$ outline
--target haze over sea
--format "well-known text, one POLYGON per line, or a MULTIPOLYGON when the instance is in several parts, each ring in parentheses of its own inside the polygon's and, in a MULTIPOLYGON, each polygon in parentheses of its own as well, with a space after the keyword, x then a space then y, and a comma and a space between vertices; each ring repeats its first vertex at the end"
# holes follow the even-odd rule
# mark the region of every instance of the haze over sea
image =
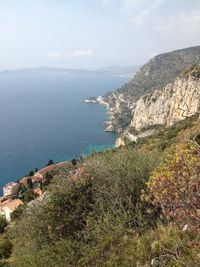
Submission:
POLYGON ((43 167, 50 158, 57 162, 67 160, 81 155, 90 153, 92 149, 101 150, 114 145, 116 137, 114 133, 108 133, 104 132, 104 122, 106 119, 106 108, 100 105, 87 104, 82 101, 88 97, 100 95, 119 87, 128 80, 125 78, 108 75, 84 75, 61 73, 26 73, 24 74, 0 74, 0 185, 1 187, 10 181, 14 181, 23 176, 28 174, 30 170, 43 167))

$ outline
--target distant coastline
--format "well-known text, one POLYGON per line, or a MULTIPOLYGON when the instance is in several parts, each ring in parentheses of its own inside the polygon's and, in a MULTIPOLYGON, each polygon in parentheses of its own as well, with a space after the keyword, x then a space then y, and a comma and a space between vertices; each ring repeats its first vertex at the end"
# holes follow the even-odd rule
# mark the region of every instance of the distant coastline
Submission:
POLYGON ((94 70, 78 69, 64 68, 45 66, 40 67, 24 68, 20 68, 0 71, 0 75, 9 74, 45 74, 52 73, 50 74, 56 73, 56 74, 60 73, 80 75, 109 75, 124 78, 131 79, 136 71, 139 69, 139 65, 134 65, 132 66, 126 66, 122 67, 118 66, 114 66, 101 68, 94 70))

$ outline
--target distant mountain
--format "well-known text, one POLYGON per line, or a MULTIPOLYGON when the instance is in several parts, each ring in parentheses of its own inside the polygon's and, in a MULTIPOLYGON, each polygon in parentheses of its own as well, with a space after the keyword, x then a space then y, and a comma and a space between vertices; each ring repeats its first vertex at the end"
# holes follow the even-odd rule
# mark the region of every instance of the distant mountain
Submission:
POLYGON ((132 65, 128 66, 111 66, 103 67, 96 70, 99 71, 107 72, 113 75, 121 76, 131 78, 133 78, 136 72, 139 70, 140 66, 138 65, 132 65))
POLYGON ((45 67, 41 67, 23 68, 15 69, 11 70, 7 70, 0 72, 0 74, 14 74, 19 73, 23 74, 39 73, 69 73, 86 74, 94 74, 94 71, 78 69, 61 68, 55 67, 49 67, 43 66, 45 67))
POLYGON ((106 67, 100 68, 96 70, 73 69, 67 68, 52 67, 46 66, 42 66, 42 67, 22 68, 10 70, 1 71, 0 74, 22 74, 51 73, 68 73, 82 75, 101 75, 105 74, 118 76, 129 77, 133 77, 135 73, 139 68, 139 66, 127 66, 123 67, 119 66, 106 67))
POLYGON ((96 70, 98 71, 102 71, 113 72, 111 73, 116 72, 134 72, 138 70, 140 66, 141 65, 132 65, 124 66, 120 66, 114 65, 116 66, 112 66, 102 67, 96 70))
POLYGON ((192 47, 178 50, 158 55, 149 60, 146 64, 142 66, 131 81, 115 92, 117 93, 121 93, 124 95, 132 97, 136 99, 145 93, 158 89, 162 89, 167 83, 174 81, 176 77, 180 74, 182 70, 189 68, 194 65, 200 64, 200 46, 195 46, 197 47, 192 47))

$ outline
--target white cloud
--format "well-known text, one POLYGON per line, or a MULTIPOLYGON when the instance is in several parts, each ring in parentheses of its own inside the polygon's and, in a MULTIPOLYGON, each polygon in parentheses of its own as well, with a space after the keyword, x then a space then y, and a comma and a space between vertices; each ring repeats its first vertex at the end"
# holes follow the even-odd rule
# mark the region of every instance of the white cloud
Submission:
POLYGON ((108 54, 107 58, 108 57, 110 59, 117 59, 119 56, 116 54, 108 54))
POLYGON ((114 1, 112 0, 101 0, 102 4, 104 5, 108 5, 112 3, 114 1))
POLYGON ((131 18, 131 21, 138 25, 139 26, 143 25, 146 19, 150 16, 151 12, 150 9, 145 9, 143 10, 139 13, 131 18))
POLYGON ((43 57, 55 59, 58 58, 71 58, 75 57, 73 58, 88 57, 92 57, 94 56, 94 52, 90 49, 86 50, 82 49, 78 49, 73 51, 67 52, 62 52, 64 53, 58 52, 47 52, 43 54, 35 54, 34 57, 43 57))
POLYGON ((108 5, 112 4, 114 6, 119 6, 121 12, 126 14, 127 17, 134 23, 139 26, 143 25, 146 20, 158 9, 165 0, 100 0, 103 5, 108 5))
POLYGON ((182 12, 178 14, 175 16, 163 19, 161 19, 156 27, 156 29, 163 38, 169 41, 171 40, 179 45, 185 46, 192 45, 199 45, 200 41, 200 10, 198 9, 199 10, 194 10, 190 12, 182 12))
POLYGON ((139 26, 142 26, 145 22, 146 20, 150 18, 153 13, 162 5, 163 1, 164 0, 153 0, 150 2, 148 2, 146 6, 139 12, 137 13, 139 14, 133 15, 133 17, 131 18, 131 22, 132 21, 139 26))
POLYGON ((176 31, 185 32, 192 34, 200 33, 200 12, 199 10, 195 10, 188 13, 184 12, 179 13, 177 16, 167 18, 167 20, 165 17, 165 20, 161 20, 159 24, 156 28, 161 31, 168 32, 176 31))
POLYGON ((53 58, 57 58, 62 57, 62 54, 57 52, 48 52, 43 55, 46 57, 53 58))
POLYGON ((120 1, 122 8, 123 11, 127 11, 127 10, 135 8, 142 3, 143 3, 143 0, 120 0, 120 1))
POLYGON ((90 57, 94 56, 94 55, 93 51, 89 49, 90 50, 85 50, 81 49, 79 50, 75 50, 74 53, 73 51, 71 55, 75 57, 90 57))

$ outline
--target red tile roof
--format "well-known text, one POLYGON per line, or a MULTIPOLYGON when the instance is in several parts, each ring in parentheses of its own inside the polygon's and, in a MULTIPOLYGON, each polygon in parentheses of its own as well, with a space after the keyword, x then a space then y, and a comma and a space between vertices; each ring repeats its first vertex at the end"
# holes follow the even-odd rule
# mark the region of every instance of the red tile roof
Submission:
POLYGON ((8 199, 0 203, 0 210, 10 202, 14 200, 11 199, 8 199))
POLYGON ((9 210, 13 211, 19 207, 19 206, 23 204, 23 203, 20 199, 17 199, 13 200, 11 202, 7 203, 8 204, 3 207, 7 207, 9 210))
POLYGON ((61 162, 56 164, 57 167, 59 168, 64 167, 68 165, 69 165, 71 164, 67 161, 63 162, 61 162))
POLYGON ((43 191, 39 188, 37 188, 34 190, 34 194, 39 195, 37 196, 42 196, 43 195, 43 191))
POLYGON ((44 179, 39 176, 37 176, 37 173, 39 173, 44 176, 46 173, 54 170, 57 168, 61 168, 66 166, 69 165, 69 162, 67 161, 63 162, 62 162, 55 164, 53 164, 43 168, 40 170, 38 170, 34 176, 27 176, 23 177, 20 181, 20 185, 21 184, 27 185, 28 184, 28 180, 31 178, 33 183, 35 183, 43 180, 44 179))
POLYGON ((24 177, 20 180, 20 184, 28 185, 26 184, 28 184, 28 180, 31 179, 32 181, 32 183, 34 183, 42 181, 44 179, 42 177, 35 175, 33 176, 24 177))
POLYGON ((31 179, 32 179, 33 176, 26 176, 28 177, 24 177, 18 182, 21 184, 27 185, 28 184, 28 180, 31 179))
POLYGON ((45 167, 37 172, 41 173, 40 174, 44 175, 48 172, 55 170, 57 167, 57 165, 53 164, 51 165, 50 165, 46 167, 45 167))
POLYGON ((32 177, 32 182, 34 183, 39 182, 44 180, 42 177, 35 175, 32 177))

